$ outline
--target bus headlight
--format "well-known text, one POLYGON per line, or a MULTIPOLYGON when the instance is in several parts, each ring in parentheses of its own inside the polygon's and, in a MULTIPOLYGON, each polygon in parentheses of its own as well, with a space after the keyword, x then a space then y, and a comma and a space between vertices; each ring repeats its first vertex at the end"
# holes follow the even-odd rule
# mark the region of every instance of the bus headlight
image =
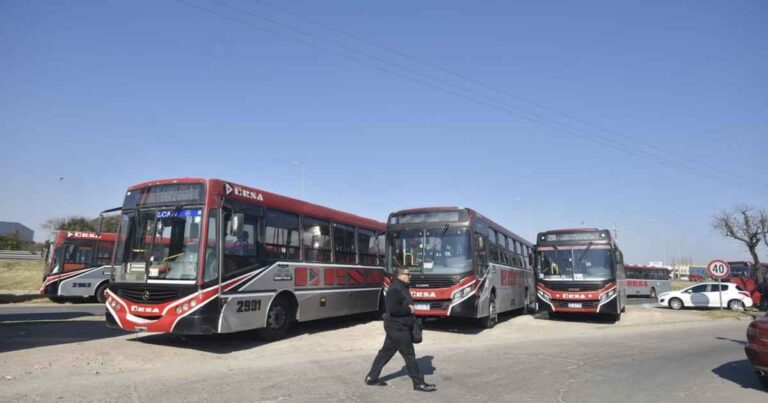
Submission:
POLYGON ((616 290, 614 289, 610 291, 605 293, 600 296, 600 302, 604 302, 610 299, 611 298, 616 294, 616 290))
POLYGON ((540 289, 537 289, 537 295, 541 298, 546 301, 550 301, 551 300, 551 296, 547 293, 544 291, 540 289))
POLYGON ((452 294, 452 301, 455 302, 464 298, 471 294, 472 290, 472 286, 470 285, 456 291, 452 294))

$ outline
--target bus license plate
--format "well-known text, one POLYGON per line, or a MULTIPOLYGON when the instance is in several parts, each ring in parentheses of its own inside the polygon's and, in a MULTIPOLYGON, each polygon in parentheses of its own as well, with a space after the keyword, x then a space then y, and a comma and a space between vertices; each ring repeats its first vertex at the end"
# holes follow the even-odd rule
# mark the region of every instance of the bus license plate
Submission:
POLYGON ((568 303, 568 308, 582 308, 582 303, 568 303))
POLYGON ((429 310, 430 308, 430 304, 419 303, 415 303, 417 304, 414 304, 414 309, 417 310, 429 310))

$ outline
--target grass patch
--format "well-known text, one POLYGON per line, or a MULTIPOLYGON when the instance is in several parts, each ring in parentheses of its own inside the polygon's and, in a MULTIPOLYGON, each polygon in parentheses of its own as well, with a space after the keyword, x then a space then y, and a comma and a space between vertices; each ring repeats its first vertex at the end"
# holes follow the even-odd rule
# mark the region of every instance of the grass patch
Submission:
POLYGON ((0 290, 38 290, 42 282, 43 260, 22 260, 4 259, 0 261, 0 290))
POLYGON ((753 319, 762 316, 762 312, 756 310, 750 309, 743 311, 732 311, 728 309, 723 309, 722 311, 718 309, 714 309, 705 311, 705 316, 712 318, 740 318, 749 317, 753 319))

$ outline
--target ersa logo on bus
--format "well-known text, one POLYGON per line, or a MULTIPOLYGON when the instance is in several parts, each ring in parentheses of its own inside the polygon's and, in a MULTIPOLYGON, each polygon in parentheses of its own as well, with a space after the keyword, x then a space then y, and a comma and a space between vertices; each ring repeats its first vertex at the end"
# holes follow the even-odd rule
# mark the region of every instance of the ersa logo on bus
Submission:
POLYGON ((262 194, 252 191, 244 189, 238 186, 233 186, 225 182, 225 194, 229 196, 232 192, 237 196, 254 200, 260 201, 264 201, 262 194))
POLYGON ((75 232, 69 232, 68 230, 67 235, 68 238, 72 237, 87 238, 96 239, 100 239, 100 235, 99 235, 92 233, 86 233, 77 231, 75 232))

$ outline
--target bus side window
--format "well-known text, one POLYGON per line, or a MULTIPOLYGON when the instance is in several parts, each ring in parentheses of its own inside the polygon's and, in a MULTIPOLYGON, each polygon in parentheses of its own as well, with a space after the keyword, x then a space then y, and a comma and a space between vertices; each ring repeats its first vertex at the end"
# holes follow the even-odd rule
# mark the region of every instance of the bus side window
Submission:
POLYGON ((114 242, 108 241, 100 241, 98 245, 97 254, 97 264, 102 265, 107 265, 111 264, 113 248, 114 248, 114 242))
POLYGON ((486 238, 482 234, 475 232, 475 255, 476 267, 478 274, 483 275, 487 269, 488 265, 488 258, 487 245, 486 238))
POLYGON ((299 230, 299 219, 298 215, 286 213, 270 209, 267 209, 265 217, 265 231, 266 239, 264 244, 267 258, 278 260, 300 260, 299 230))
POLYGON ((231 224, 232 212, 227 212, 224 216, 224 221, 225 235, 223 245, 223 254, 222 277, 224 278, 254 266, 258 264, 258 247, 259 233, 258 220, 252 216, 245 215, 242 233, 238 236, 231 235, 228 230, 231 224))

